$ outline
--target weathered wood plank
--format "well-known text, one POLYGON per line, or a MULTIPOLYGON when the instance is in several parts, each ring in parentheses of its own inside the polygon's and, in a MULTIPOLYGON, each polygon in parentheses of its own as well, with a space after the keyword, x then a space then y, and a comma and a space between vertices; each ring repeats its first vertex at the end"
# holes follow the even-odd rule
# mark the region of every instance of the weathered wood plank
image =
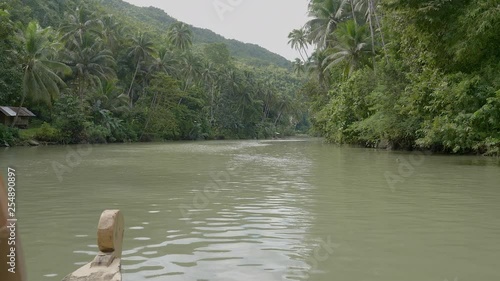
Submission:
POLYGON ((121 268, 121 260, 124 226, 124 221, 122 213, 118 210, 105 210, 101 215, 98 226, 97 237, 98 246, 100 251, 93 261, 80 268, 74 272, 65 277, 63 281, 122 281, 121 268))

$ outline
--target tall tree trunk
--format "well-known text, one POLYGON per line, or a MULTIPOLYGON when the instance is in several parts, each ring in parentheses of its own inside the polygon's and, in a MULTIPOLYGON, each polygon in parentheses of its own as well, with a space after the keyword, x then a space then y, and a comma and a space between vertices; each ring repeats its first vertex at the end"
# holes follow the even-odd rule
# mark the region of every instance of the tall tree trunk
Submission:
POLYGON ((299 53, 300 56, 305 63, 306 61, 303 55, 302 56, 301 48, 297 49, 299 53))
POLYGON ((146 121, 146 123, 139 139, 140 140, 142 139, 149 125, 151 119, 151 115, 155 112, 156 109, 158 104, 157 99, 158 101, 157 95, 158 97, 158 92, 155 92, 150 107, 150 112, 146 121))
POLYGON ((260 122, 264 122, 267 118, 268 114, 268 109, 269 107, 267 103, 265 103, 264 108, 263 114, 262 117, 262 121, 260 122))
POLYGON ((376 11, 374 1, 376 0, 369 0, 369 2, 370 8, 375 18, 376 23, 381 36, 382 46, 384 51, 384 55, 387 63, 389 63, 388 56, 388 54, 385 42, 383 31, 377 14, 376 11))
POLYGON ((357 23, 355 15, 355 10, 353 1, 355 0, 350 0, 351 12, 352 17, 355 24, 356 26, 357 24, 357 23))
POLYGON ((83 74, 78 78, 79 83, 78 81, 79 93, 78 93, 80 100, 80 104, 83 105, 84 103, 85 93, 85 89, 89 90, 88 89, 89 86, 90 88, 90 81, 89 83, 84 79, 83 74))
POLYGON ((214 117, 214 97, 215 87, 212 85, 210 90, 211 94, 210 111, 210 124, 213 125, 214 117))
POLYGON ((189 73, 187 76, 187 79, 186 79, 184 87, 183 86, 183 91, 186 91, 189 86, 189 83, 190 85, 192 80, 194 80, 189 73))
POLYGON ((276 127, 277 123, 281 117, 282 116, 284 104, 283 103, 280 107, 278 116, 277 117, 274 122, 274 126, 276 127))
POLYGON ((22 97, 22 99, 20 104, 17 110, 16 115, 14 118, 12 125, 11 123, 11 127, 12 129, 15 125, 18 119, 19 114, 21 109, 23 105, 25 100, 26 95, 25 93, 22 97))
MULTIPOLYGON (((302 48, 307 59, 309 59, 309 56, 305 47, 306 46, 302 47, 302 48)), ((304 62, 306 62, 305 60, 304 62)))
POLYGON ((133 100, 131 94, 132 89, 133 85, 133 84, 135 80, 136 75, 137 75, 140 64, 140 60, 139 60, 136 67, 129 89, 128 93, 129 101, 129 107, 132 108, 133 106, 133 100))
POLYGON ((373 67, 375 70, 375 36, 373 24, 373 16, 371 8, 369 6, 368 11, 368 19, 370 31, 371 36, 372 54, 372 59, 373 67))

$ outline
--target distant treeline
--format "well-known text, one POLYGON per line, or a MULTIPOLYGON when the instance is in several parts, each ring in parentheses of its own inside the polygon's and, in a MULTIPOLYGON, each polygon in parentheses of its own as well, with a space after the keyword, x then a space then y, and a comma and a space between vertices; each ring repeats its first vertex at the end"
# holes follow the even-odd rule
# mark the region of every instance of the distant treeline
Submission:
POLYGON ((248 57, 234 57, 225 42, 197 43, 197 35, 189 25, 173 20, 160 33, 156 20, 169 17, 155 9, 134 8, 127 13, 122 12, 124 7, 133 7, 121 1, 70 1, 13 0, 0 3, 0 105, 26 106, 38 116, 27 131, 0 125, 0 141, 11 144, 28 139, 57 143, 145 141, 166 139, 181 140, 227 138, 263 138, 293 134, 298 130, 307 130, 307 114, 297 93, 301 81, 288 70, 272 62, 259 64, 255 62, 267 57, 254 57, 254 63, 250 62, 248 57), (136 18, 139 14, 143 16, 142 22, 136 18))

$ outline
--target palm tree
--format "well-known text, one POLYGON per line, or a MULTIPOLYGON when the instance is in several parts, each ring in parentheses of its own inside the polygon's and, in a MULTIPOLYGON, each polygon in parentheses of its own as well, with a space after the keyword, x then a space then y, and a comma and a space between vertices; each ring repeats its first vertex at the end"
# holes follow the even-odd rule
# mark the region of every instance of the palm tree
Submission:
POLYGON ((296 115, 297 110, 293 101, 291 97, 287 95, 280 95, 278 99, 279 101, 277 107, 277 115, 274 122, 274 126, 276 126, 284 114, 287 114, 296 115))
POLYGON ((77 86, 78 90, 78 94, 82 102, 84 98, 85 90, 95 88, 100 85, 102 81, 108 80, 115 77, 115 73, 112 67, 115 65, 115 61, 110 50, 104 49, 101 41, 91 38, 89 34, 85 34, 82 38, 83 42, 75 42, 76 44, 73 49, 66 52, 67 64, 71 67, 78 83, 77 86))
POLYGON ((184 23, 180 22, 177 22, 169 27, 168 34, 167 32, 167 37, 170 43, 177 48, 183 51, 187 50, 192 44, 192 32, 188 25, 184 23))
POLYGON ((73 14, 67 14, 66 16, 67 22, 60 28, 63 33, 62 40, 68 42, 66 43, 70 46, 74 44, 82 43, 86 34, 89 33, 97 37, 101 37, 102 26, 102 22, 94 16, 96 14, 90 13, 87 9, 81 8, 77 8, 73 14))
POLYGON ((210 62, 204 62, 201 69, 200 74, 202 79, 200 80, 206 85, 215 83, 217 79, 217 72, 214 63, 210 62))
POLYGON ((178 60, 175 54, 169 48, 165 47, 161 47, 159 50, 154 52, 153 56, 153 60, 150 65, 149 70, 150 74, 154 74, 156 72, 163 72, 170 75, 174 75, 177 69, 178 60))
POLYGON ((129 49, 128 53, 129 57, 135 60, 136 66, 131 82, 128 92, 129 100, 129 104, 131 108, 133 106, 132 89, 136 77, 138 72, 141 65, 146 59, 150 58, 153 53, 155 52, 153 43, 150 38, 148 34, 140 32, 131 38, 132 45, 129 49))
POLYGON ((330 44, 332 32, 335 30, 340 23, 348 19, 343 8, 344 4, 342 0, 311 0, 308 8, 309 10, 309 16, 313 18, 306 23, 305 27, 309 35, 309 41, 315 44, 320 49, 326 49, 330 44))
POLYGON ((225 80, 227 84, 227 88, 232 94, 236 95, 241 90, 242 80, 235 69, 229 68, 231 69, 226 69, 225 73, 224 74, 224 80, 225 80))
POLYGON ((254 99, 255 93, 258 85, 255 80, 253 75, 249 71, 245 71, 241 72, 237 70, 230 70, 227 74, 227 79, 230 83, 230 87, 232 94, 235 99, 237 107, 237 112, 241 112, 241 120, 245 120, 245 116, 248 116, 248 112, 250 114, 255 107, 255 105, 260 102, 254 99))
POLYGON ((357 11, 364 12, 366 20, 369 24, 372 41, 372 51, 375 56, 375 41, 376 43, 375 33, 377 30, 380 35, 381 42, 382 44, 382 48, 384 52, 386 60, 388 61, 388 59, 385 41, 384 35, 380 23, 376 8, 376 0, 356 0, 355 8, 357 11))
POLYGON ((288 44, 290 44, 292 48, 298 51, 303 61, 305 61, 308 56, 306 49, 307 47, 307 34, 305 30, 306 29, 300 28, 302 29, 296 29, 292 30, 288 36, 289 39, 288 44), (303 50, 305 54, 305 58, 302 54, 303 50))
POLYGON ((326 62, 325 58, 327 57, 327 51, 325 50, 315 50, 317 51, 313 52, 310 58, 306 64, 306 68, 308 72, 309 75, 313 75, 316 76, 319 83, 323 88, 326 88, 327 84, 328 81, 329 83, 329 76, 325 76, 326 72, 325 70, 327 65, 326 62))
POLYGON ((201 77, 200 82, 202 82, 209 94, 209 120, 212 125, 214 122, 214 110, 216 94, 218 90, 217 79, 217 72, 215 67, 212 62, 205 62, 202 67, 200 75, 201 77))
POLYGON ((113 15, 105 15, 102 20, 102 28, 101 37, 106 46, 114 53, 115 53, 118 46, 122 40, 123 36, 123 31, 124 29, 122 25, 116 21, 113 15))
POLYGON ((299 76, 303 73, 305 72, 305 65, 303 61, 298 58, 297 57, 293 63, 293 70, 296 75, 299 76))
POLYGON ((24 74, 22 88, 23 88, 22 97, 14 122, 12 124, 13 127, 17 120, 18 115, 26 97, 29 97, 35 101, 39 100, 49 105, 60 94, 60 87, 64 87, 65 83, 58 75, 58 73, 70 74, 71 69, 64 64, 51 59, 56 51, 55 44, 48 39, 52 30, 49 28, 42 29, 36 22, 30 22, 20 39, 22 42, 22 66, 24 74))
MULTIPOLYGON (((265 85, 259 85, 260 90, 259 93, 259 98, 262 102, 262 117, 261 122, 265 122, 265 121, 269 116, 271 112, 271 111, 276 105, 278 103, 277 96, 275 93, 277 91, 275 86, 270 82, 266 82, 265 85)), ((299 60, 300 62, 300 59, 296 59, 299 60)))
POLYGON ((358 12, 357 6, 359 2, 363 1, 365 0, 342 0, 341 7, 342 5, 342 9, 348 5, 350 9, 348 10, 350 11, 343 11, 345 10, 341 11, 346 13, 349 12, 350 12, 350 16, 353 21, 354 19, 355 24, 359 24, 358 23, 356 15, 357 10, 358 12))
POLYGON ((117 80, 110 79, 112 80, 104 80, 97 89, 89 96, 88 101, 92 108, 94 112, 101 112, 102 110, 106 110, 115 114, 119 114, 124 113, 130 110, 128 106, 128 97, 123 93, 123 89, 117 87, 117 80))
POLYGON ((344 68, 344 78, 349 77, 353 71, 363 66, 369 64, 369 58, 371 51, 369 47, 371 37, 367 33, 366 25, 360 26, 356 24, 352 19, 340 25, 335 33, 336 37, 336 45, 330 50, 328 55, 325 59, 326 66, 324 72, 334 66, 342 63, 344 68))
POLYGON ((179 66, 180 70, 180 77, 177 77, 178 79, 183 81, 184 85, 183 90, 185 90, 191 85, 193 81, 200 77, 202 67, 201 60, 198 56, 195 55, 191 52, 185 52, 181 54, 179 66))

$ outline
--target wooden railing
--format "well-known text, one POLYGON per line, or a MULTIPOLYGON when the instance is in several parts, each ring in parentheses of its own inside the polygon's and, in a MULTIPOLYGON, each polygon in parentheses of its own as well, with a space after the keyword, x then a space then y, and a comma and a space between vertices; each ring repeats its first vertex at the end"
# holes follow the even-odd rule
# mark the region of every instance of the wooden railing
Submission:
POLYGON ((97 239, 98 247, 100 251, 94 259, 94 260, 65 277, 63 281, 122 281, 121 270, 121 260, 124 226, 124 219, 122 213, 118 210, 106 210, 101 215, 98 226, 97 239))

